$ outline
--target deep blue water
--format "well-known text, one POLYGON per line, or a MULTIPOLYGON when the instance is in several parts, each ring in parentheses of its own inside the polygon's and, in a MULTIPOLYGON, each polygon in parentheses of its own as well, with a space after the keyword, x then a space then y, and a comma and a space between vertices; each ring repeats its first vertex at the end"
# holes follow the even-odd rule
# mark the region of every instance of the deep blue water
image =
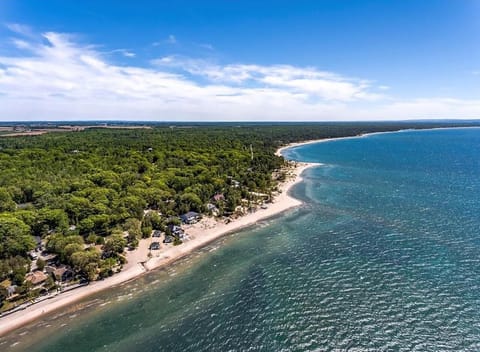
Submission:
POLYGON ((452 129, 380 134, 359 138, 312 144, 285 150, 286 158, 326 164, 306 171, 304 181, 293 190, 295 196, 306 202, 302 207, 265 222, 259 226, 222 239, 167 270, 159 271, 114 290, 97 295, 68 312, 61 313, 0 339, 0 350, 63 351, 319 351, 327 350, 372 351, 480 351, 480 129, 452 129))

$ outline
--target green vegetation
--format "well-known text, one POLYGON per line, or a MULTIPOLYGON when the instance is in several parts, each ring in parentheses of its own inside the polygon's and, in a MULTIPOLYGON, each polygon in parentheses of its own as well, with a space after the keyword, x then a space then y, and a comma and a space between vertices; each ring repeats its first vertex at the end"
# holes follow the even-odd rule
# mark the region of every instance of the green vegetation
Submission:
MULTIPOLYGON (((178 215, 190 211, 205 213, 212 196, 221 192, 226 199, 219 205, 220 213, 233 212, 243 199, 251 199, 251 191, 270 194, 276 185, 271 174, 285 164, 283 158, 274 155, 274 151, 283 144, 303 140, 356 135, 361 133, 411 128, 440 127, 446 124, 343 124, 284 125, 232 125, 180 127, 157 127, 150 129, 91 129, 80 132, 53 133, 37 136, 0 138, 0 282, 7 281, 22 286, 26 293, 31 288, 24 282, 31 262, 26 254, 37 246, 33 236, 39 236, 46 245, 47 251, 57 256, 59 262, 74 268, 75 272, 90 280, 111 275, 114 268, 126 262, 123 253, 126 246, 135 248, 140 238, 149 236, 153 229, 164 229, 167 223, 178 223, 178 215), (145 212, 148 208, 156 211, 145 212)), ((48 264, 38 259, 35 264, 42 269, 48 264)), ((0 301, 6 297, 4 289, 0 288, 0 301)), ((181 244, 180 238, 174 238, 174 245, 181 244)))

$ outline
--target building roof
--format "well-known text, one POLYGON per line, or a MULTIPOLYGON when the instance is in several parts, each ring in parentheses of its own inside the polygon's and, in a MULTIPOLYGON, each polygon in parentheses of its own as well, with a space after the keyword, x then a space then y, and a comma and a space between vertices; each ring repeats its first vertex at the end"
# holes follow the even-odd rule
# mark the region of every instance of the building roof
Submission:
POLYGON ((181 218, 194 218, 199 216, 199 213, 191 211, 190 211, 186 213, 182 215, 181 214, 181 218))
POLYGON ((40 258, 45 261, 48 262, 48 261, 52 261, 57 259, 57 255, 55 254, 48 254, 44 255, 41 255, 40 258))
POLYGON ((176 231, 180 231, 183 229, 179 226, 175 225, 172 224, 170 224, 167 226, 170 230, 170 231, 174 232, 176 231))
POLYGON ((63 266, 54 270, 54 274, 56 278, 62 277, 64 273, 69 272, 69 271, 72 272, 72 271, 69 267, 65 266, 63 266))
POLYGON ((47 280, 48 276, 44 273, 40 271, 33 271, 35 272, 28 273, 25 280, 30 282, 35 285, 39 284, 47 280))

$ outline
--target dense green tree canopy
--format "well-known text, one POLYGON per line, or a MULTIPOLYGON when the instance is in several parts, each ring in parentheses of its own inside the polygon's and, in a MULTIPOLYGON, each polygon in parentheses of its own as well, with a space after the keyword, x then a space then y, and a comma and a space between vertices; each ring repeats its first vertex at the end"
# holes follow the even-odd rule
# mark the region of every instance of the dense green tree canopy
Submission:
POLYGON ((24 255, 35 247, 35 241, 31 235, 29 226, 24 223, 23 221, 8 214, 0 214, 0 258, 4 259, 18 255, 24 255))

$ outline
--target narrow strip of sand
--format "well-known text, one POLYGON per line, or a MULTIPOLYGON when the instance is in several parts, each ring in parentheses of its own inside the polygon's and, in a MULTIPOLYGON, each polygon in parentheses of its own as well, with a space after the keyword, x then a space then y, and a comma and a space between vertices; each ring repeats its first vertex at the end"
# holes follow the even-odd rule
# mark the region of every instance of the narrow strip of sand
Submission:
MULTIPOLYGON (((286 210, 300 205, 301 201, 288 195, 288 191, 296 184, 302 180, 301 175, 305 169, 321 164, 309 163, 295 163, 295 167, 288 171, 287 180, 280 185, 280 193, 266 209, 259 209, 255 212, 243 216, 227 224, 207 219, 187 228, 190 239, 181 245, 162 248, 156 256, 148 257, 149 251, 148 247, 151 240, 142 240, 138 249, 127 254, 128 263, 122 271, 108 278, 71 291, 55 295, 51 298, 32 305, 22 310, 0 318, 0 336, 5 334, 45 315, 102 290, 108 289, 136 278, 148 271, 157 268, 163 267, 187 255, 193 251, 204 246, 218 238, 224 235, 252 225, 261 220, 269 218, 286 210)), ((282 147, 277 153, 281 153, 282 147)))
POLYGON ((327 138, 325 139, 309 140, 302 142, 296 142, 290 143, 284 146, 279 148, 275 153, 275 155, 280 156, 282 156, 282 152, 286 149, 288 149, 294 147, 301 146, 309 144, 317 143, 319 142, 332 140, 335 138, 327 138))

